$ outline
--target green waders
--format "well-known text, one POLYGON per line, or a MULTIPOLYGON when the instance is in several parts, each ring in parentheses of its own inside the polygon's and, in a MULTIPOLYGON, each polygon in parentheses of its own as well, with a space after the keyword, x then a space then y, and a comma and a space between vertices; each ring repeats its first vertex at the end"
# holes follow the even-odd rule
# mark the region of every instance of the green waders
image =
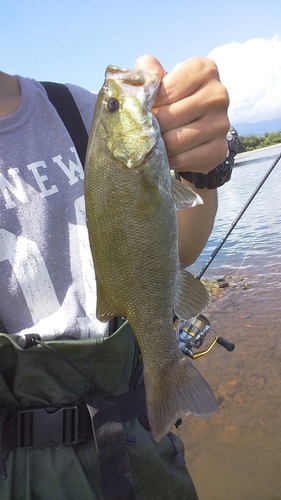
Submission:
POLYGON ((198 500, 191 478, 184 464, 182 441, 171 433, 159 443, 155 442, 150 432, 136 417, 119 425, 115 403, 108 403, 109 399, 129 392, 136 361, 137 344, 130 326, 125 322, 112 336, 103 339, 67 340, 50 341, 46 343, 64 356, 86 375, 86 379, 53 351, 40 344, 24 350, 19 347, 17 336, 0 334, 0 440, 2 451, 0 449, 0 500, 116 500, 198 500), (77 408, 86 414, 88 419, 76 421, 77 408), (111 424, 117 428, 113 447, 111 441, 111 424), (93 420, 96 427, 95 438, 89 430, 89 421, 91 430, 93 420), (122 468, 128 458, 128 471, 122 468), (120 438, 120 444, 116 445, 116 434, 120 438), (120 487, 118 476, 124 481, 120 487), (83 426, 84 420, 87 428, 88 435, 83 426))

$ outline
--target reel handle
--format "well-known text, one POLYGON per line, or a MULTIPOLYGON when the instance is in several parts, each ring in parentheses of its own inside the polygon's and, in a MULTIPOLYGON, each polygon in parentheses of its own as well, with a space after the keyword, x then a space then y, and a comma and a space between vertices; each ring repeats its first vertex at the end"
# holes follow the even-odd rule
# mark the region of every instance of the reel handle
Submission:
POLYGON ((227 340, 220 336, 220 337, 217 338, 217 343, 225 348, 230 352, 232 352, 235 348, 235 344, 227 340))

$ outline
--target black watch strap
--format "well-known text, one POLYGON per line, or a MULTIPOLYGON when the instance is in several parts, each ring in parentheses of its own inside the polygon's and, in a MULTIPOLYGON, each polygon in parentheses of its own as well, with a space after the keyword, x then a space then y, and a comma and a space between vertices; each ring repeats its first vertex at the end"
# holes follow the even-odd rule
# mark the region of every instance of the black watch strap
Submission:
POLYGON ((202 189, 206 188, 209 189, 214 189, 219 187, 223 185, 231 179, 232 170, 234 163, 234 158, 238 151, 239 146, 238 139, 238 135, 236 130, 232 126, 228 133, 226 138, 228 143, 228 154, 225 160, 219 165, 214 169, 207 174, 205 174, 194 172, 179 172, 179 175, 195 185, 195 187, 202 189))

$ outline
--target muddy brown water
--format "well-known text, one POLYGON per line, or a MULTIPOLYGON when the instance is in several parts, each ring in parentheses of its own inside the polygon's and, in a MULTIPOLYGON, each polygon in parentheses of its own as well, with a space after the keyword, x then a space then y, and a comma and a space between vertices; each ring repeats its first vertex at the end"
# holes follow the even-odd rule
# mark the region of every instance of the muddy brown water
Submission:
MULTIPOLYGON (((248 234, 256 232, 258 238, 249 251, 249 240, 243 249, 240 236, 233 235, 233 241, 205 275, 212 293, 211 305, 204 312, 216 333, 235 343, 235 350, 230 353, 217 344, 208 355, 193 361, 214 391, 219 404, 219 412, 210 418, 185 417, 182 424, 176 432, 184 441, 186 452, 186 462, 196 487, 200 500, 281 500, 281 237, 280 167, 261 194, 251 212, 243 221, 241 232, 248 234), (211 280, 223 277, 229 286, 219 290, 211 280), (239 250, 235 252, 235 236, 239 250), (272 207, 266 209, 266 202, 272 207), (279 181, 278 191, 276 185, 279 181)), ((225 198, 222 202, 221 214, 230 210, 230 205, 225 198)), ((235 184, 242 172, 240 168, 235 171, 234 187, 228 188, 238 192, 235 184)), ((243 166, 244 171, 259 168, 257 164, 243 166)), ((197 272, 208 254, 208 250, 197 266, 197 272)), ((215 242, 211 241, 210 247, 214 248, 215 242)), ((208 346, 208 334, 204 346, 208 346)), ((219 225, 223 218, 219 215, 219 225)), ((268 158, 267 166, 272 162, 268 158)))
MULTIPOLYGON (((281 277, 280 270, 276 270, 270 280, 265 276, 226 277, 230 284, 228 288, 223 289, 205 312, 217 334, 235 343, 235 350, 230 353, 217 344, 207 356, 198 359, 194 362, 213 390, 219 403, 218 414, 209 418, 186 417, 177 432, 184 442, 186 450, 186 461, 197 489, 200 500, 281 500, 281 350, 280 307, 281 277)), ((208 344, 208 335, 204 343, 208 344)))

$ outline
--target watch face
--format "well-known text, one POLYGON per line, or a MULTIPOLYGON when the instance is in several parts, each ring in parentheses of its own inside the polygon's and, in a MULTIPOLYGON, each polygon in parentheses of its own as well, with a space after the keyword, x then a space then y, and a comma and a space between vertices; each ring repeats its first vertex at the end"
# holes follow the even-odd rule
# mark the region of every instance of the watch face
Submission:
POLYGON ((228 148, 230 152, 234 153, 234 155, 238 153, 239 148, 238 133, 234 127, 230 127, 229 131, 227 134, 226 139, 228 143, 228 148))

